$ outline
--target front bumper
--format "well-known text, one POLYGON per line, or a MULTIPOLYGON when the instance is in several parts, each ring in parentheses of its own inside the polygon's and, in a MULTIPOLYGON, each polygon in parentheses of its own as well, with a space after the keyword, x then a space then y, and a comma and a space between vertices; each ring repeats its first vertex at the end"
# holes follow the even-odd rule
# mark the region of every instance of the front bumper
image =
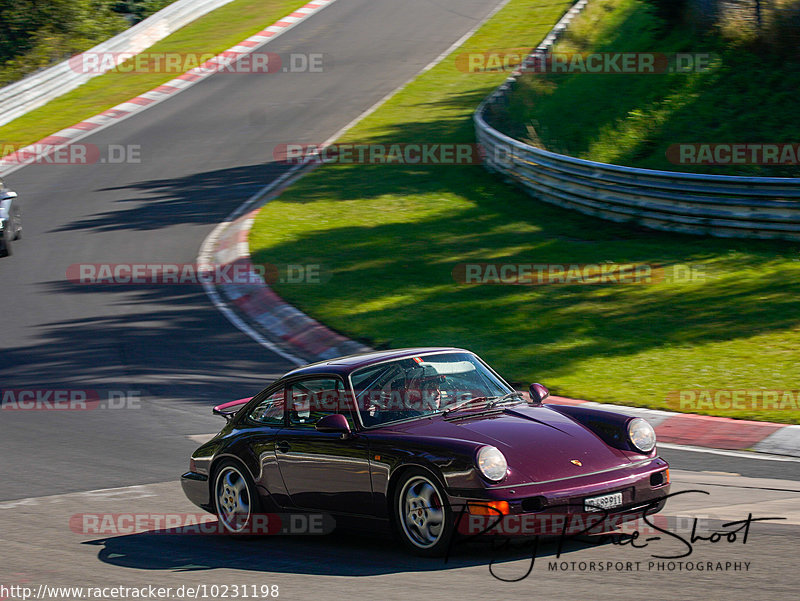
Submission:
POLYGON ((456 529, 462 536, 473 537, 485 536, 492 537, 540 536, 549 537, 575 537, 583 535, 594 535, 620 533, 628 526, 634 526, 633 530, 653 527, 652 523, 644 518, 662 510, 666 503, 666 491, 664 496, 651 502, 628 505, 603 512, 569 511, 562 508, 544 510, 539 512, 487 515, 477 515, 467 512, 456 515, 456 529))
POLYGON ((510 487, 500 487, 479 491, 451 491, 448 500, 458 520, 457 529, 463 534, 474 535, 577 535, 586 529, 586 533, 595 534, 613 531, 625 523, 634 521, 661 511, 665 505, 670 488, 666 461, 656 459, 633 470, 626 468, 615 474, 604 474, 602 478, 588 476, 548 483, 510 487), (621 504, 604 511, 594 511, 586 509, 586 499, 621 493, 621 504))
POLYGON ((181 477, 181 483, 184 493, 190 501, 199 507, 205 510, 213 513, 213 509, 211 506, 209 484, 207 475, 189 471, 185 473, 181 477))

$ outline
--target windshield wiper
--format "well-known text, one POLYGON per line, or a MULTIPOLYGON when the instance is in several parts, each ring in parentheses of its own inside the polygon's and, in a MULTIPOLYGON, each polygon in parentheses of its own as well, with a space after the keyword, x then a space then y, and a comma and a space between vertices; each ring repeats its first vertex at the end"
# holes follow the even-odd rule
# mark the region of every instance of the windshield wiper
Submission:
POLYGON ((486 401, 493 397, 480 396, 482 397, 476 397, 464 400, 444 410, 442 414, 445 416, 452 412, 456 411, 473 403, 486 401))
POLYGON ((524 400, 524 396, 521 392, 517 391, 513 391, 493 400, 487 405, 487 409, 490 409, 502 403, 512 399, 519 400, 524 400))
POLYGON ((484 410, 488 410, 502 403, 512 399, 519 400, 524 400, 524 396, 521 392, 515 391, 506 394, 501 397, 495 396, 486 396, 476 397, 462 401, 444 410, 443 415, 447 415, 450 413, 474 403, 481 402, 490 401, 484 410))

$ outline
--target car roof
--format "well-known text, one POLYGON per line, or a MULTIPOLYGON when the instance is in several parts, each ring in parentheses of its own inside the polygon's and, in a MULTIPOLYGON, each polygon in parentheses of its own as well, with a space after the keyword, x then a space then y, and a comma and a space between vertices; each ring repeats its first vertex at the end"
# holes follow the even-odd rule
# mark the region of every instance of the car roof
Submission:
POLYGON ((400 359, 435 353, 450 352, 458 352, 474 354, 469 350, 453 347, 415 347, 409 348, 372 351, 335 358, 315 363, 292 370, 282 377, 286 378, 301 375, 322 373, 327 374, 338 374, 346 377, 355 370, 374 364, 396 359, 400 359))

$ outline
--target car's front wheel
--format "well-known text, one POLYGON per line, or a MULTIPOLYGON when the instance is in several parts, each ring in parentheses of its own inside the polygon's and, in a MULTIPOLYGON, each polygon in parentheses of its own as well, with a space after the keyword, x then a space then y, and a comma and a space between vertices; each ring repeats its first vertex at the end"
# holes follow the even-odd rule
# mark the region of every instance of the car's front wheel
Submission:
POLYGON ((421 469, 413 469, 403 475, 402 480, 396 488, 394 498, 394 514, 396 530, 403 543, 414 553, 425 556, 436 556, 444 554, 453 534, 453 511, 447 502, 441 486, 431 474, 421 469))
POLYGON ((225 531, 231 534, 254 534, 253 524, 254 518, 260 511, 260 502, 255 486, 245 468, 235 462, 227 460, 216 469, 214 481, 214 498, 216 513, 219 521, 225 531))
POLYGON ((21 213, 18 208, 14 207, 12 210, 10 222, 11 224, 11 232, 13 232, 13 240, 20 240, 22 237, 22 222, 21 213))

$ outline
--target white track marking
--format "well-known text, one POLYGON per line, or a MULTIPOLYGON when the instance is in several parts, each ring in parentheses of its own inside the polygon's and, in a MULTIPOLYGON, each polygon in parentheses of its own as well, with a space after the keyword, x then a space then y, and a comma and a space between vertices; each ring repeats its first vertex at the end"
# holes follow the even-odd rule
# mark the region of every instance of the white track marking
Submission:
POLYGON ((89 499, 114 499, 112 500, 138 499, 157 496, 151 489, 151 485, 132 485, 122 487, 101 489, 71 493, 39 497, 34 497, 0 502, 0 511, 7 509, 11 509, 22 506, 30 506, 44 504, 50 504, 62 502, 64 498, 70 498, 81 497, 89 499))
POLYGON ((670 443, 658 442, 657 446, 661 448, 672 449, 682 451, 695 452, 750 459, 784 462, 800 462, 800 458, 785 456, 773 455, 762 453, 742 451, 717 449, 676 444, 670 443))

